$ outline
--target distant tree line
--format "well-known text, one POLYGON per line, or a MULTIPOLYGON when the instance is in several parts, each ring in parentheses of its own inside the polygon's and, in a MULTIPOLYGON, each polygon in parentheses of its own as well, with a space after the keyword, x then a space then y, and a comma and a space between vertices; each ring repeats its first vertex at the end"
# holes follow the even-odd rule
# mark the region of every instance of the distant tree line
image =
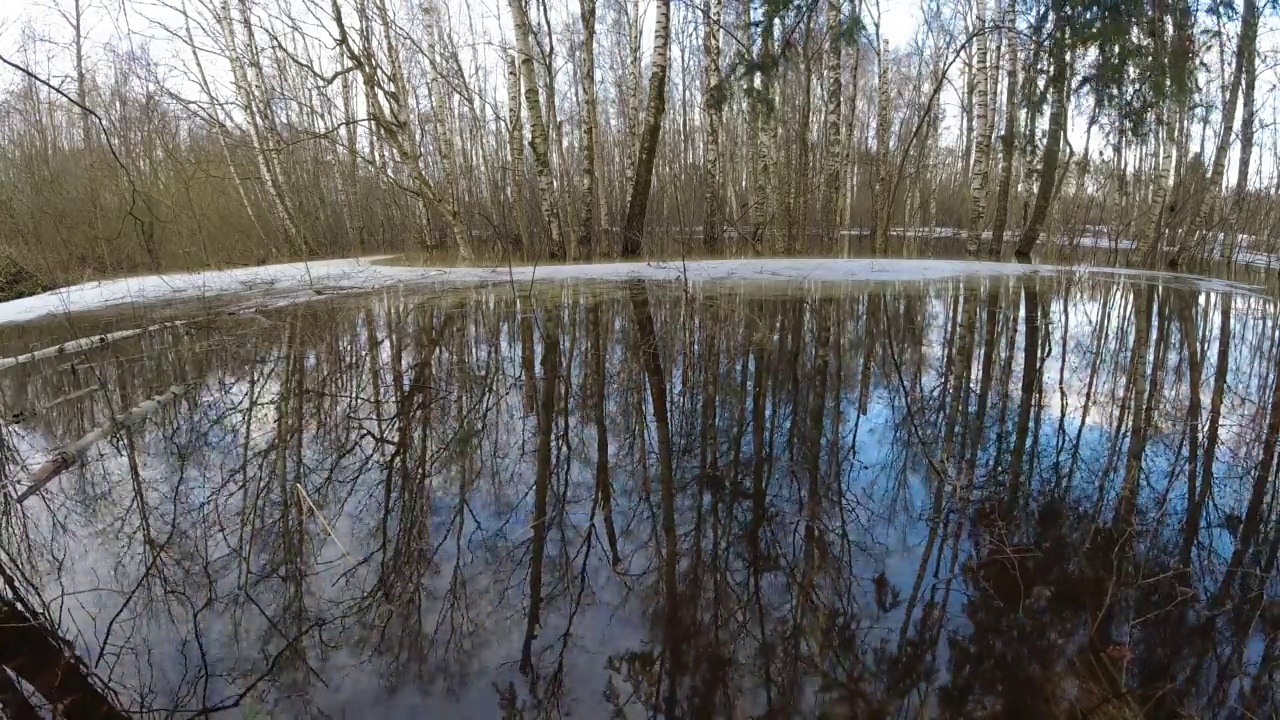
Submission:
POLYGON ((1259 162, 1264 152, 1280 156, 1276 137, 1260 119, 1258 27, 1266 8, 1253 0, 1192 5, 1188 0, 970 0, 922 0, 912 41, 892 48, 881 30, 886 9, 872 0, 571 0, 562 5, 516 0, 485 8, 382 0, 195 0, 125 5, 127 20, 105 41, 90 42, 89 20, 107 13, 89 0, 57 0, 48 24, 11 27, 0 97, 0 248, 10 265, 51 283, 135 270, 267 262, 275 259, 414 251, 454 255, 463 260, 585 260, 608 256, 842 252, 859 236, 877 253, 927 253, 939 227, 962 233, 968 256, 1029 255, 1039 246, 1103 241, 1136 249, 1135 259, 1181 265, 1206 257, 1275 249, 1277 162, 1259 162), (502 29, 484 21, 500 11, 502 29))

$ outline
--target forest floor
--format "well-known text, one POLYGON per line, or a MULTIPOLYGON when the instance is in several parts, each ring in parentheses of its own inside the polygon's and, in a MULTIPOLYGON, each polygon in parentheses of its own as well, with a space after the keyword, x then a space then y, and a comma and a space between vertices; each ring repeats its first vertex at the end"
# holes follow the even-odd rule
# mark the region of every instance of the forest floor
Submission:
POLYGON ((884 259, 842 259, 820 258, 748 259, 486 267, 429 267, 404 264, 399 256, 378 256, 361 258, 290 263, 221 270, 148 275, 84 283, 0 303, 0 324, 23 322, 50 315, 96 310, 116 306, 204 300, 234 301, 250 307, 295 303, 323 296, 382 290, 574 280, 744 281, 820 283, 858 281, 916 281, 979 276, 1088 273, 1137 275, 1212 290, 1259 293, 1262 289, 1242 283, 1175 273, 1094 266, 1068 266, 979 261, 892 258, 884 259))

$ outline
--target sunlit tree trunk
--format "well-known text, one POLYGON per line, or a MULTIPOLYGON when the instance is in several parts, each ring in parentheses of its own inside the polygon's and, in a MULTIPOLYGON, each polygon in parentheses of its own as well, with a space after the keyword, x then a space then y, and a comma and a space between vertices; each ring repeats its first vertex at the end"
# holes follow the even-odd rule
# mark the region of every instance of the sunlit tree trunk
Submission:
POLYGON ((1156 171, 1153 183, 1151 199, 1137 245, 1137 256, 1141 259, 1148 259, 1156 246, 1158 225, 1163 212, 1170 187, 1171 173, 1173 165, 1174 131, 1167 112, 1161 111, 1156 117, 1156 128, 1162 139, 1162 143, 1152 143, 1152 150, 1156 157, 1154 163, 1156 171))
POLYGON ((776 220, 776 185, 774 176, 777 160, 777 114, 778 106, 777 81, 780 70, 775 64, 774 47, 774 27, 776 20, 773 10, 766 6, 761 31, 758 65, 762 68, 755 71, 753 81, 757 85, 752 90, 752 100, 756 125, 755 150, 755 171, 751 209, 752 239, 758 250, 770 251, 774 249, 769 241, 775 235, 773 226, 776 220))
POLYGON ((523 197, 521 190, 524 186, 524 149, 520 75, 516 57, 507 53, 504 57, 506 65, 508 102, 507 106, 508 148, 510 159, 509 178, 509 190, 520 242, 523 247, 528 248, 531 241, 524 216, 523 197))
POLYGON ((537 189, 541 211, 549 233, 549 245, 546 250, 549 257, 559 259, 564 257, 565 249, 562 229, 550 159, 549 136, 536 75, 532 45, 532 29, 524 0, 509 0, 509 6, 513 21, 519 66, 530 130, 530 148, 533 154, 534 169, 538 180, 537 189))
POLYGON ((243 38, 236 29, 235 13, 229 0, 223 0, 219 18, 224 42, 231 56, 230 63, 234 86, 244 109, 252 150, 264 183, 273 216, 282 227, 291 249, 300 254, 306 254, 307 245, 299 230, 274 160, 267 145, 260 102, 264 101, 265 93, 254 81, 257 71, 245 66, 260 62, 257 52, 252 20, 247 2, 240 0, 239 6, 240 14, 239 23, 243 31, 243 38))
POLYGON ((990 152, 990 135, 988 131, 988 100, 989 78, 987 64, 988 44, 986 32, 986 0, 976 0, 976 23, 979 34, 975 39, 976 47, 974 67, 975 82, 974 117, 974 130, 976 137, 973 160, 970 177, 970 225, 966 243, 966 255, 971 258, 978 255, 982 242, 983 224, 986 212, 986 191, 987 165, 990 152))

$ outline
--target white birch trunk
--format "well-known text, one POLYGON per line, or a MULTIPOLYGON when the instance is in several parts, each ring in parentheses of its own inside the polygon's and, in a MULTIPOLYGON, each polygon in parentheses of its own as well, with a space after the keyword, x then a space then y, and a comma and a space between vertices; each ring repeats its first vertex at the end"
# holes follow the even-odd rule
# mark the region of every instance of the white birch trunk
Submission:
POLYGON ((988 120, 988 87, 990 78, 987 67, 988 39, 984 31, 986 23, 986 0, 976 0, 976 22, 979 33, 975 40, 976 44, 974 67, 975 86, 974 93, 974 134, 975 140, 974 155, 970 178, 970 225, 966 243, 966 255, 972 258, 979 254, 982 242, 983 224, 986 212, 986 192, 987 164, 990 151, 990 137, 987 126, 988 120))

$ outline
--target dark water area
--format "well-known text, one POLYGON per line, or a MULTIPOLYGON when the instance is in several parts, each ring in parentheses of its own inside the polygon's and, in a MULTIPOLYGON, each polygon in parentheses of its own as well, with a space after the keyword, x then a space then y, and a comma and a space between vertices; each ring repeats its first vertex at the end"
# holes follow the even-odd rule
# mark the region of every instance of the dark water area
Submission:
MULTIPOLYGON (((1275 717, 1280 649, 1280 519, 1275 479, 1280 420, 1280 318, 1270 297, 1158 278, 1035 274, 925 282, 773 283, 577 282, 328 298, 234 315, 212 311, 84 351, 29 360, 0 369, 0 482, 0 710, 12 718, 42 717, 54 703, 63 717, 649 717, 1008 718, 1275 717), (133 407, 145 412, 108 432, 38 490, 31 482, 61 449, 133 407)), ((123 311, 0 329, 7 353, 159 321, 123 311)))

